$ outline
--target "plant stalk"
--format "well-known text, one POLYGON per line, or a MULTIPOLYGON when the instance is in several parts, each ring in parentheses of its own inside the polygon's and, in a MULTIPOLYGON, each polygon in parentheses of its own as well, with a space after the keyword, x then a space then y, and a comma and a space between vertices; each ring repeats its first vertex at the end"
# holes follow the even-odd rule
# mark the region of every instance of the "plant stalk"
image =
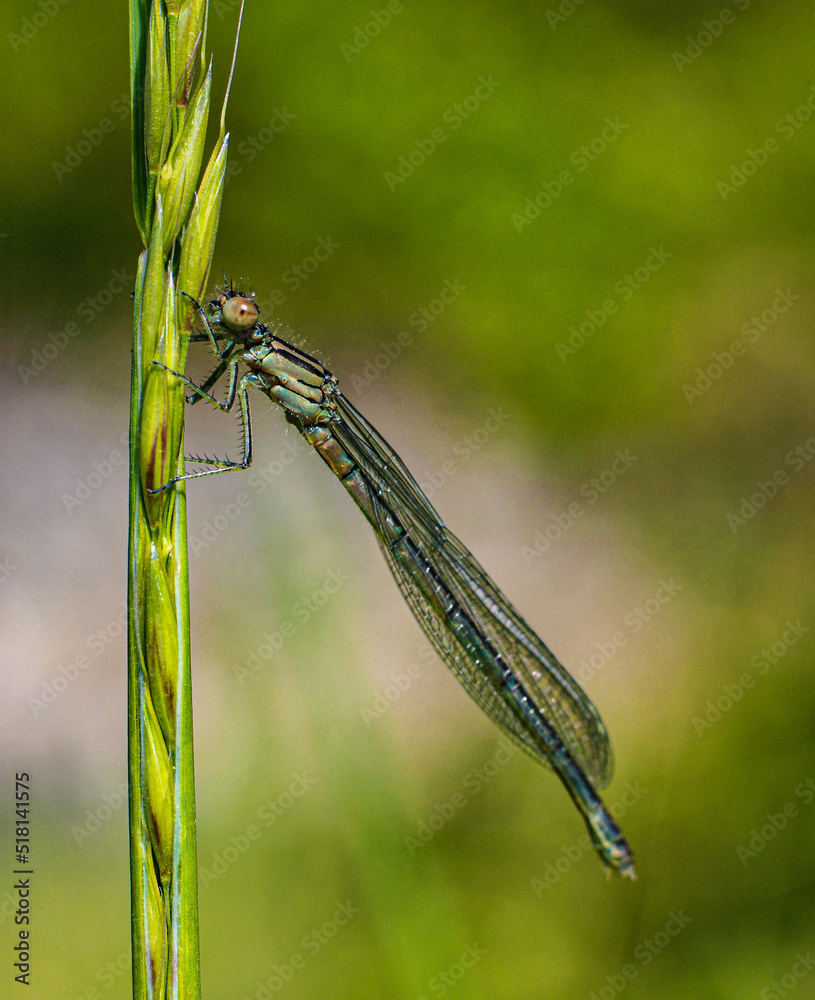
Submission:
POLYGON ((205 0, 130 0, 133 198, 136 221, 143 240, 135 292, 131 381, 128 573, 128 739, 133 981, 133 1000, 199 1000, 200 992, 188 565, 185 482, 154 492, 184 472, 183 439, 185 401, 182 382, 171 373, 183 371, 195 311, 185 292, 198 301, 206 289, 223 192, 228 142, 221 115, 221 132, 199 185, 210 102, 211 70, 204 55, 207 9, 205 0))

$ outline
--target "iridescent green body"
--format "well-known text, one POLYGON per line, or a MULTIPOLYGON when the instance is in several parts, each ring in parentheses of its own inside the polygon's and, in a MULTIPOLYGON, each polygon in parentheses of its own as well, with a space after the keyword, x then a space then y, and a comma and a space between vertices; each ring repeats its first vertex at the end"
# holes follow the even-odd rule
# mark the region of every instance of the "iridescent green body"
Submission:
POLYGON ((605 867, 631 879, 636 877, 632 851, 595 789, 607 785, 614 767, 610 743, 599 714, 575 680, 516 611, 463 544, 449 532, 399 457, 339 390, 336 378, 318 361, 287 342, 259 322, 259 311, 250 297, 229 288, 211 304, 206 333, 195 338, 211 340, 222 362, 202 387, 189 383, 197 395, 228 411, 238 399, 244 435, 244 455, 240 462, 196 459, 214 466, 182 477, 189 478, 247 467, 251 461, 251 430, 247 388, 258 389, 276 403, 327 464, 371 524, 396 581, 423 630, 473 699, 523 749, 555 771, 584 818, 594 847, 605 867), (230 374, 226 403, 216 400, 207 391, 226 371, 230 374), (220 351, 217 340, 229 341, 220 351))

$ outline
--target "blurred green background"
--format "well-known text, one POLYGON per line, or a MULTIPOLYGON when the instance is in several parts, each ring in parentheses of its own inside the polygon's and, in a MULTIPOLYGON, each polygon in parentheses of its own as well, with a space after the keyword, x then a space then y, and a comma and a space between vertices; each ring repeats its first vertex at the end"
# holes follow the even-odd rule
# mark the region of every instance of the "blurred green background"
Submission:
MULTIPOLYGON (((812 542, 815 370, 812 329, 815 25, 799 3, 516 2, 248 3, 229 116, 231 169, 213 272, 252 286, 267 309, 338 374, 349 396, 398 449, 445 519, 584 685, 604 716, 615 746, 618 773, 606 793, 637 855, 638 883, 606 882, 594 855, 580 846, 584 826, 557 780, 518 753, 505 760, 497 733, 427 650, 358 512, 262 397, 255 402, 256 475, 218 477, 189 488, 203 985, 206 997, 579 998, 814 997, 815 853, 812 542)), ((1 607, 3 639, 0 931, 4 983, 12 984, 11 776, 26 769, 34 782, 34 979, 28 997, 117 1000, 130 994, 123 622, 130 297, 139 246, 130 203, 126 5, 16 0, 5 5, 0 223, 3 276, 1 607)), ((238 13, 231 0, 216 0, 209 16, 217 85, 223 92, 238 13)), ((188 425, 189 448, 233 448, 234 426, 197 406, 188 425)), ((196 372, 210 363, 203 346, 190 359, 196 372)))

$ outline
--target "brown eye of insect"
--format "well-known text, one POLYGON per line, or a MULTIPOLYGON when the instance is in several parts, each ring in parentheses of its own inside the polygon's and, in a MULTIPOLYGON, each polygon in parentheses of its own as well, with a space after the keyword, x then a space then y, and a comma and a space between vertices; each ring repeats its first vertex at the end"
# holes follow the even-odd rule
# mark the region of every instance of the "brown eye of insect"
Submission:
POLYGON ((257 322, 260 311, 258 307, 251 299, 241 296, 234 296, 222 303, 221 310, 224 323, 234 330, 239 331, 248 330, 257 322))

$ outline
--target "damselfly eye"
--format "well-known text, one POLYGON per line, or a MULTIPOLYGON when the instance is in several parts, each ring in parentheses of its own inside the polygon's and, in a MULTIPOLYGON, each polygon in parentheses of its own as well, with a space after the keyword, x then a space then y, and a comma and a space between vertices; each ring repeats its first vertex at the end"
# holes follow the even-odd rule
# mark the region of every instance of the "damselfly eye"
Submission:
POLYGON ((260 311, 257 305, 249 298, 242 296, 234 296, 221 303, 221 312, 223 323, 227 326, 236 331, 248 330, 257 322, 260 311))

